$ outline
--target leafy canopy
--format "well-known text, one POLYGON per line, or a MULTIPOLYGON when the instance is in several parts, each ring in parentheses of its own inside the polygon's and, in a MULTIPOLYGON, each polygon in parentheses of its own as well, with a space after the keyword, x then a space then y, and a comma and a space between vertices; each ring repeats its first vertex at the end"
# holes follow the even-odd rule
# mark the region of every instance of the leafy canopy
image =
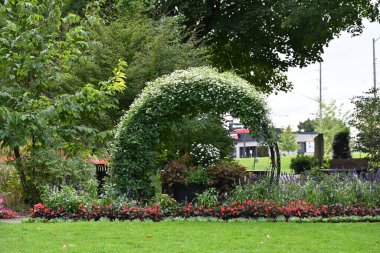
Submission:
POLYGON ((107 111, 118 107, 117 95, 123 92, 126 87, 124 71, 126 66, 125 61, 119 61, 110 78, 106 78, 97 84, 87 83, 80 87, 62 86, 63 81, 72 78, 73 68, 81 62, 91 43, 92 29, 100 24, 96 14, 99 9, 96 1, 86 6, 85 19, 71 13, 63 14, 62 9, 63 4, 61 0, 53 1, 48 0, 14 1, 8 0, 0 5, 0 146, 13 153, 24 196, 29 201, 35 201, 38 197, 38 182, 50 182, 66 173, 57 173, 56 168, 61 168, 69 163, 58 162, 59 166, 54 166, 55 162, 41 158, 48 157, 71 157, 79 155, 83 152, 105 144, 113 136, 111 127, 102 123, 108 119, 107 111))
POLYGON ((113 156, 113 177, 118 187, 124 192, 131 191, 134 196, 143 197, 149 196, 152 192, 152 188, 150 184, 150 175, 155 168, 159 157, 160 133, 170 128, 173 122, 179 121, 184 117, 195 117, 202 113, 212 112, 216 114, 230 113, 232 115, 240 118, 242 123, 249 128, 257 139, 270 145, 276 141, 274 133, 268 115, 268 110, 262 97, 254 88, 245 81, 232 73, 219 73, 213 69, 205 67, 201 68, 192 68, 188 70, 177 71, 171 74, 158 79, 148 84, 141 95, 132 105, 130 109, 122 118, 116 134, 113 156))
POLYGON ((92 123, 105 117, 104 110, 117 107, 117 100, 113 97, 125 89, 124 74, 125 62, 120 61, 113 73, 114 77, 95 86, 88 83, 75 92, 67 93, 59 85, 61 80, 71 77, 71 71, 75 63, 81 62, 81 57, 88 48, 91 41, 91 27, 100 23, 96 16, 97 5, 89 5, 87 10, 92 12, 83 19, 76 15, 69 13, 63 17, 62 10, 62 1, 8 1, 0 5, 1 22, 0 29, 1 38, 0 45, 0 80, 2 84, 0 88, 0 131, 1 145, 12 150, 25 146, 40 147, 53 146, 68 149, 65 151, 74 151, 85 144, 86 136, 92 136, 99 132, 96 127, 92 127, 92 123), (65 147, 60 144, 69 144, 65 147))
POLYGON ((155 0, 159 14, 168 15, 184 14, 186 18, 184 24, 188 27, 196 29, 199 37, 205 40, 212 50, 214 64, 224 70, 233 70, 261 90, 267 92, 286 91, 291 88, 291 84, 287 81, 285 73, 289 67, 304 67, 311 63, 322 60, 321 56, 326 45, 343 31, 347 30, 354 35, 361 34, 363 26, 362 21, 365 17, 374 20, 379 14, 378 6, 376 2, 364 0, 340 0, 336 1, 326 0, 311 1, 307 0, 236 0, 232 1, 220 0, 155 0))
POLYGON ((74 65, 72 77, 64 83, 65 86, 76 87, 81 87, 88 83, 97 83, 108 78, 111 74, 114 67, 121 58, 128 63, 128 68, 125 70, 126 80, 128 84, 128 92, 118 95, 120 110, 111 112, 112 121, 115 125, 120 118, 122 110, 127 110, 137 96, 145 86, 148 81, 152 81, 157 78, 163 75, 169 74, 176 70, 199 66, 207 64, 207 50, 201 45, 196 46, 196 42, 193 38, 185 41, 184 37, 188 34, 180 24, 180 17, 169 17, 156 21, 143 16, 117 19, 98 28, 93 36, 97 43, 91 43, 89 52, 84 61, 74 65))
POLYGON ((303 132, 301 131, 308 132, 314 132, 317 125, 318 124, 315 119, 309 119, 308 117, 308 119, 302 122, 298 122, 300 123, 297 125, 299 132, 303 132))

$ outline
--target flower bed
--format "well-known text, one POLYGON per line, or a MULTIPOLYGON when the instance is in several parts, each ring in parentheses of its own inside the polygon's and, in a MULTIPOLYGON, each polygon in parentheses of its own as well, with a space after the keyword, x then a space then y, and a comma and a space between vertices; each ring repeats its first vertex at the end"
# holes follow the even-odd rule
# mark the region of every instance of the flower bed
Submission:
POLYGON ((226 220, 241 218, 249 219, 270 218, 276 219, 281 217, 287 221, 292 218, 308 218, 319 217, 323 218, 357 216, 359 217, 370 216, 380 216, 380 207, 368 207, 360 205, 345 206, 338 204, 328 206, 324 205, 317 207, 303 201, 290 202, 286 205, 279 205, 272 202, 261 200, 247 200, 240 204, 234 202, 230 205, 217 206, 212 208, 206 208, 202 205, 198 207, 191 203, 184 205, 179 205, 172 211, 167 209, 163 210, 156 204, 151 206, 141 207, 135 206, 120 208, 115 208, 112 204, 106 205, 80 205, 77 212, 67 212, 63 207, 55 210, 46 207, 41 203, 37 204, 33 207, 31 217, 34 218, 41 218, 49 220, 59 218, 63 219, 86 220, 99 220, 102 218, 106 218, 110 220, 144 220, 149 219, 155 221, 160 221, 168 217, 180 217, 184 218, 199 217, 211 217, 226 220))
POLYGON ((3 206, 3 204, 5 201, 3 197, 0 197, 0 219, 12 219, 16 217, 16 213, 14 211, 3 206))

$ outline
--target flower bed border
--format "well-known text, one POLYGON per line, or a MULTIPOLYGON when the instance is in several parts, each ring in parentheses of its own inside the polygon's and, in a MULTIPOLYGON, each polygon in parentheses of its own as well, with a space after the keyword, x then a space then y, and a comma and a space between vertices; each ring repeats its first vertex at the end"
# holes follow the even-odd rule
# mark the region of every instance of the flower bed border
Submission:
MULTIPOLYGON (((305 223, 348 223, 369 222, 371 223, 376 222, 380 222, 380 216, 347 216, 341 217, 341 216, 326 218, 319 217, 303 218, 298 218, 294 217, 287 220, 282 216, 274 218, 263 218, 255 219, 235 218, 226 220, 210 217, 196 217, 185 218, 181 217, 167 217, 159 222, 226 222, 230 223, 239 222, 255 223, 266 222, 272 222, 305 223)), ((94 220, 87 221, 87 220, 64 219, 60 218, 56 218, 48 220, 43 218, 29 218, 22 220, 22 223, 52 223, 73 222, 96 222, 94 220)), ((155 222, 150 219, 139 220, 141 219, 129 220, 120 220, 116 219, 112 221, 106 218, 101 218, 97 222, 155 222)))
POLYGON ((262 200, 245 200, 242 205, 235 202, 228 206, 227 205, 207 208, 203 206, 196 207, 191 203, 184 205, 179 205, 176 209, 170 210, 161 210, 156 203, 152 206, 142 207, 133 206, 129 207, 117 208, 111 204, 107 205, 80 205, 76 212, 68 212, 63 207, 55 210, 46 207, 41 203, 35 205, 31 211, 31 218, 42 218, 46 220, 56 219, 97 221, 103 219, 108 219, 111 221, 151 220, 156 222, 164 220, 166 218, 190 218, 199 217, 214 218, 226 221, 239 218, 248 219, 268 219, 290 221, 291 219, 314 218, 321 218, 348 217, 352 216, 359 217, 373 217, 380 216, 380 207, 366 207, 359 204, 352 206, 345 206, 338 204, 329 206, 325 205, 318 207, 304 201, 291 202, 283 206, 270 202, 262 200))

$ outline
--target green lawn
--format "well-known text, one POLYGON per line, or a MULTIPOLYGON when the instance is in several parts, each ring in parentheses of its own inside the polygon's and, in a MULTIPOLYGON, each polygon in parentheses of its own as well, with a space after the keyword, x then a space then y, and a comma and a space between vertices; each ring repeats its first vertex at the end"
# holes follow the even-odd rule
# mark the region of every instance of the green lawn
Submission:
MULTIPOLYGON (((269 170, 271 165, 270 164, 270 158, 268 157, 259 157, 258 160, 255 165, 255 170, 269 170)), ((253 168, 254 158, 236 158, 235 160, 240 164, 247 168, 247 169, 252 170, 253 168)), ((291 172, 290 168, 289 167, 291 158, 295 156, 281 156, 281 170, 287 172, 291 172)))
POLYGON ((150 252, 297 252, 345 252, 380 252, 380 241, 378 237, 380 233, 380 223, 300 223, 237 222, 233 223, 213 222, 185 222, 163 222, 159 223, 145 222, 113 222, 93 222, 38 224, 8 224, 0 223, 0 252, 150 252))
MULTIPOLYGON (((269 170, 270 168, 270 158, 268 157, 261 157, 257 158, 259 159, 255 166, 255 170, 269 170)), ((290 167, 289 169, 291 158, 295 157, 295 155, 290 155, 288 156, 281 156, 281 171, 287 172, 291 172, 290 167)), ((248 169, 251 170, 253 169, 254 158, 236 158, 235 160, 242 165, 248 169)), ((367 155, 360 153, 353 153, 352 156, 354 158, 363 158, 367 155)))

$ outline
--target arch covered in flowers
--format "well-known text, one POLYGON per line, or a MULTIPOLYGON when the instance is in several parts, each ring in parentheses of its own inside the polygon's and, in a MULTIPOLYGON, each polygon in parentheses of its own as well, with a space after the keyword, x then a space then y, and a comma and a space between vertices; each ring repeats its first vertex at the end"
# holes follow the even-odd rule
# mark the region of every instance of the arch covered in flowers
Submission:
POLYGON ((139 97, 131 106, 129 111, 122 117, 116 133, 113 154, 113 179, 119 189, 124 192, 131 191, 135 197, 149 196, 152 189, 150 177, 159 156, 158 148, 160 144, 160 133, 166 129, 175 121, 180 119, 184 116, 196 116, 200 113, 207 113, 211 112, 219 114, 230 113, 233 117, 238 117, 245 126, 250 129, 253 136, 261 142, 272 147, 276 140, 274 132, 269 119, 268 110, 263 96, 259 93, 246 81, 231 72, 220 73, 215 69, 204 67, 178 71, 150 82, 139 97))

